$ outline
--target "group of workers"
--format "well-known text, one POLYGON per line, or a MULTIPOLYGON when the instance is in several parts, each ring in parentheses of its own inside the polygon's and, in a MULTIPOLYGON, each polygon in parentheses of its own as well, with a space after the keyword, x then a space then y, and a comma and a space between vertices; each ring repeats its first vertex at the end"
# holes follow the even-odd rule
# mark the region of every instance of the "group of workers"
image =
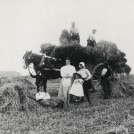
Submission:
MULTIPOLYGON (((40 71, 37 71, 37 75, 32 75, 30 72, 31 77, 36 78, 37 91, 36 96, 36 100, 41 102, 46 106, 50 106, 53 108, 57 107, 62 105, 63 108, 63 102, 67 102, 71 103, 73 101, 77 102, 81 102, 84 101, 84 96, 86 97, 88 102, 91 103, 90 99, 89 98, 89 89, 91 89, 92 88, 91 83, 91 74, 89 70, 85 68, 85 64, 84 62, 80 62, 79 64, 79 68, 78 72, 72 64, 71 66, 71 62, 70 59, 67 58, 65 62, 66 65, 62 67, 60 71, 62 79, 61 80, 59 89, 58 96, 57 96, 60 101, 58 103, 54 102, 54 101, 47 92, 46 89, 46 88, 43 83, 47 82, 46 81, 46 77, 42 75, 40 71)), ((111 94, 109 78, 110 78, 112 72, 111 71, 108 66, 108 64, 105 64, 101 74, 102 76, 102 82, 104 93, 104 98, 107 99, 111 94)))
MULTIPOLYGON (((88 94, 89 96, 88 92, 89 90, 87 89, 91 89, 91 74, 88 69, 85 68, 85 64, 84 62, 80 62, 79 65, 79 71, 76 72, 76 71, 75 67, 71 65, 71 63, 70 59, 66 59, 66 65, 61 68, 61 75, 62 77, 60 86, 58 96, 60 99, 64 99, 63 98, 67 101, 71 101, 72 100, 72 96, 76 96, 77 98, 81 98, 83 100, 84 95, 85 95, 89 103, 91 103, 88 94)), ((78 100, 79 99, 75 100, 78 101, 78 100)))
MULTIPOLYGON (((37 91, 36 96, 36 100, 44 103, 45 106, 59 107, 61 106, 62 108, 64 100, 67 102, 71 102, 75 99, 76 102, 84 101, 84 97, 85 95, 87 99, 90 104, 91 102, 89 98, 89 89, 91 89, 92 88, 91 83, 91 74, 89 70, 85 68, 85 64, 84 62, 80 62, 79 64, 79 68, 78 72, 72 64, 71 66, 71 62, 70 59, 67 58, 65 62, 66 65, 61 68, 60 73, 62 78, 60 84, 58 95, 58 99, 61 100, 57 103, 54 103, 51 99, 50 95, 47 93, 46 88, 46 84, 47 78, 39 71, 36 72, 36 75, 32 75, 30 72, 31 77, 36 78, 37 91)), ((110 77, 112 73, 112 72, 108 66, 107 62, 104 66, 104 67, 101 74, 102 78, 101 77, 101 82, 103 86, 104 94, 104 98, 107 99, 111 95, 110 82, 110 77)), ((75 24, 76 23, 72 22, 72 26, 70 30, 71 40, 72 41, 77 41, 79 44, 80 42, 80 38, 78 30, 75 26, 75 24)), ((87 40, 87 46, 93 47, 96 45, 95 36, 95 35, 97 31, 96 29, 93 29, 87 40)))

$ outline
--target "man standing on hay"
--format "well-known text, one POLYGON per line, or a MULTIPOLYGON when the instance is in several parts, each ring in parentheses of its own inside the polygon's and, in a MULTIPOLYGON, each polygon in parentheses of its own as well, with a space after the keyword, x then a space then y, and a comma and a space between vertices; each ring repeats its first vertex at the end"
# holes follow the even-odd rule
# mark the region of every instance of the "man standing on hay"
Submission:
POLYGON ((71 41, 78 41, 76 42, 80 43, 80 38, 78 30, 75 26, 75 22, 72 22, 72 26, 70 30, 71 41))
POLYGON ((111 67, 107 64, 109 63, 104 63, 104 68, 102 69, 101 76, 101 83, 103 87, 104 95, 104 99, 110 99, 112 90, 111 89, 110 81, 111 81, 112 72, 111 67))
POLYGON ((89 46, 94 47, 96 44, 95 35, 97 31, 96 29, 93 29, 91 34, 89 34, 89 36, 87 40, 87 46, 89 46))

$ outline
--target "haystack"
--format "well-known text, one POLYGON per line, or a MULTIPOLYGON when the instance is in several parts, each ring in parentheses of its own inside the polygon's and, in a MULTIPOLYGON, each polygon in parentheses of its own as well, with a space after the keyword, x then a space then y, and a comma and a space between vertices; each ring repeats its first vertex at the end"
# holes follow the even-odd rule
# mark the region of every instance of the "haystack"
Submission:
MULTIPOLYGON (((27 97, 29 93, 29 90, 36 88, 35 87, 33 84, 23 77, 15 77, 11 78, 4 78, 4 82, 1 84, 0 91, 0 101, 1 99, 0 107, 0 111, 3 112, 9 112, 13 110, 24 110, 26 105, 27 104, 29 108, 30 109, 32 110, 36 104, 35 105, 35 101, 31 100, 30 101, 28 97, 27 97)), ((2 77, 1 79, 3 80, 2 77)))
MULTIPOLYGON (((65 60, 67 57, 71 59, 71 64, 78 68, 78 64, 82 61, 86 63, 86 67, 92 72, 94 67, 98 64, 106 61, 108 62, 112 69, 115 73, 121 73, 121 71, 125 71, 127 59, 125 58, 126 54, 120 50, 118 48, 116 44, 112 42, 101 40, 103 41, 99 41, 95 47, 85 46, 87 47, 82 46, 79 44, 78 43, 70 44, 66 43, 69 45, 62 44, 59 46, 52 45, 48 44, 41 45, 41 52, 49 55, 58 59, 61 59, 61 61, 63 65, 65 64, 65 60)), ((129 66, 128 73, 131 71, 131 68, 129 66)))
POLYGON ((134 95, 134 84, 132 78, 128 77, 121 76, 119 77, 113 78, 115 79, 111 81, 112 95, 112 97, 116 98, 123 97, 127 97, 133 95, 134 95))

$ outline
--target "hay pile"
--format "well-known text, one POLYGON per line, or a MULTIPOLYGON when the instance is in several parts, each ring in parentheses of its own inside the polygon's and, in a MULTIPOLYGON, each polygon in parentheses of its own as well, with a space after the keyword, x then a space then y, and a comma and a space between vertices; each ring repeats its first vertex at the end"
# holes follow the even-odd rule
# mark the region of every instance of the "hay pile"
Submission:
MULTIPOLYGON (((9 112, 14 110, 18 111, 19 110, 25 110, 27 106, 29 110, 33 111, 39 107, 38 103, 36 103, 35 98, 35 91, 37 90, 31 90, 36 88, 33 84, 24 77, 14 77, 9 79, 10 78, 5 78, 1 79, 0 92, 0 112, 9 112)), ((133 95, 134 95, 134 86, 133 79, 129 77, 120 77, 122 78, 115 77, 111 82, 112 93, 112 97, 114 98, 127 97, 133 95)), ((53 83, 55 85, 54 87, 54 91, 59 85, 59 80, 57 83, 53 83)), ((100 90, 99 96, 102 98, 103 97, 102 92, 103 94, 103 90, 100 90)), ((53 88, 51 86, 52 83, 51 82, 49 82, 48 87, 49 89, 53 88)), ((56 89, 56 96, 58 91, 56 89)), ((97 93, 93 95, 97 96, 97 93)), ((52 93, 50 94, 53 94, 52 96, 55 94, 52 93)), ((49 91, 51 92, 51 90, 49 91)))
POLYGON ((123 97, 127 97, 133 95, 134 95, 134 84, 132 78, 128 77, 122 77, 124 76, 120 77, 115 77, 111 82, 112 93, 112 97, 117 98, 123 97))
POLYGON ((3 78, 1 78, 0 96, 0 112, 9 112, 13 110, 25 110, 26 106, 27 105, 29 106, 27 107, 31 110, 36 106, 35 102, 27 97, 29 93, 29 90, 33 89, 36 87, 24 77, 21 76, 21 77, 3 78))
POLYGON ((86 46, 84 47, 77 43, 72 44, 64 43, 59 46, 49 44, 45 44, 41 45, 41 49, 40 52, 56 58, 59 59, 61 59, 61 64, 63 65, 65 64, 65 60, 67 57, 70 58, 71 62, 71 64, 78 68, 78 64, 82 61, 85 62, 87 68, 92 72, 93 68, 98 64, 100 63, 104 63, 106 61, 108 62, 112 69, 115 73, 121 73, 125 72, 129 74, 129 73, 131 70, 131 68, 126 64, 127 60, 126 58, 126 54, 119 49, 115 43, 103 40, 100 40, 95 47, 86 46))
MULTIPOLYGON (((116 99, 121 98, 132 96, 134 95, 134 81, 132 77, 130 76, 121 76, 119 77, 115 76, 111 79, 110 83, 110 87, 112 91, 111 95, 111 99, 113 98, 118 98, 116 99)), ((104 96, 103 86, 100 84, 96 87, 97 91, 96 94, 92 95, 95 97, 99 98, 103 98, 104 96)))

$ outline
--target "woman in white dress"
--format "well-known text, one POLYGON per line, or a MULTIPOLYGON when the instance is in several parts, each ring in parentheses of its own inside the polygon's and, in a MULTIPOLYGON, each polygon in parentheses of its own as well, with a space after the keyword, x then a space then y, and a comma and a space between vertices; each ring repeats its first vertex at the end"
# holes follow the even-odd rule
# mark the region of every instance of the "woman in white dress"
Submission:
POLYGON ((84 82, 80 74, 76 73, 74 74, 75 78, 75 79, 71 88, 69 92, 69 94, 79 97, 83 97, 84 96, 83 87, 83 82, 84 82))
POLYGON ((73 78, 73 74, 76 72, 75 67, 71 65, 71 63, 69 59, 66 59, 66 65, 62 67, 60 73, 61 71, 61 77, 62 77, 59 90, 58 97, 60 100, 64 100, 65 98, 65 102, 66 100, 68 104, 69 103, 68 94, 72 85, 73 78))

